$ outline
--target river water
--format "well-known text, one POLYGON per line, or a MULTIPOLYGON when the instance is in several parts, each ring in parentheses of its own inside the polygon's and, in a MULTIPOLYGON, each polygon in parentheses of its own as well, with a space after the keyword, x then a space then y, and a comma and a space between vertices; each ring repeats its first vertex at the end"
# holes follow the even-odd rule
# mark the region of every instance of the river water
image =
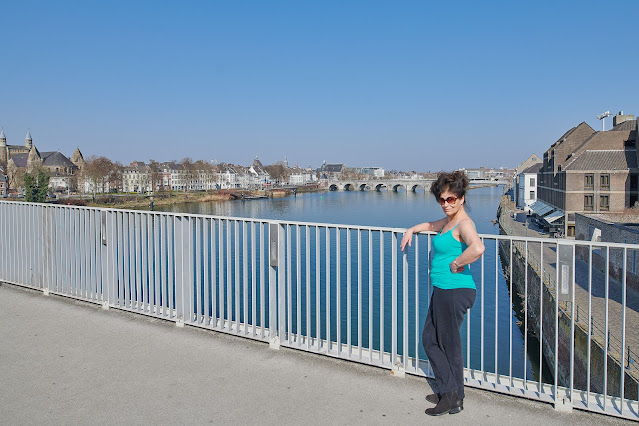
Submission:
MULTIPOLYGON (((302 194, 283 198, 255 200, 180 204, 159 207, 155 210, 223 216, 337 224, 405 228, 421 222, 434 220, 444 217, 441 208, 432 195, 423 192, 361 191, 334 191, 328 192, 302 194)), ((517 316, 512 308, 520 303, 512 300, 508 285, 503 275, 494 240, 486 238, 486 251, 482 259, 470 267, 477 286, 477 296, 475 304, 470 313, 470 331, 465 320, 461 333, 464 346, 464 359, 467 359, 466 346, 470 347, 470 368, 494 371, 495 360, 499 374, 537 380, 539 351, 531 335, 528 340, 528 356, 524 356, 524 337, 517 316)), ((466 198, 471 208, 469 212, 480 234, 493 235, 499 234, 499 227, 493 223, 503 192, 502 186, 468 190, 466 198)), ((423 324, 427 313, 428 301, 427 291, 421 291, 419 305, 419 323, 423 324)), ((414 356, 416 346, 421 360, 427 358, 422 348, 411 337, 409 355, 414 356)), ((419 283, 428 282, 427 268, 420 268, 419 283)), ((416 335, 415 325, 410 324, 409 336, 416 335)), ((412 300, 408 305, 414 316, 415 304, 412 300)), ((366 255, 362 265, 365 272, 368 268, 366 255)), ((391 280, 390 276, 385 281, 385 286, 390 286, 391 280)), ((427 247, 427 242, 420 241, 420 247, 427 247)), ((362 241, 362 246, 368 246, 368 241, 362 241)), ((368 339, 366 330, 363 335, 368 339)), ((390 337, 390 331, 384 335, 390 337)))

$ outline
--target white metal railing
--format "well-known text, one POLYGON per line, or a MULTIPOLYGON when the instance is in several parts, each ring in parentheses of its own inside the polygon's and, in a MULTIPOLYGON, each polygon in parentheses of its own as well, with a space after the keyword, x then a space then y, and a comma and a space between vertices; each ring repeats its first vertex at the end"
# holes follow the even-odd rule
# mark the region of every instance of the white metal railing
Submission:
MULTIPOLYGON (((432 234, 417 235, 412 248, 404 255, 398 245, 405 229, 296 222, 7 202, 0 202, 0 281, 20 285, 129 311, 269 342, 273 347, 284 346, 392 369, 395 374, 433 375, 420 340, 431 292, 428 257, 432 234)), ((639 320, 634 300, 628 305, 625 275, 622 283, 613 283, 608 274, 597 273, 589 261, 594 249, 623 251, 624 260, 635 245, 533 238, 481 235, 487 250, 470 269, 477 284, 477 299, 462 328, 466 363, 465 378, 467 385, 553 403, 559 407, 574 407, 638 420, 636 365, 628 360, 628 342, 639 341, 635 327, 626 326, 639 320), (586 247, 585 261, 575 254, 577 247, 586 247), (610 335, 619 341, 619 351, 612 350, 610 335), (596 327, 604 330, 603 340, 593 331, 596 327), (570 254, 568 260, 562 257, 566 248, 570 254), (542 342, 533 350, 534 340, 542 342)))

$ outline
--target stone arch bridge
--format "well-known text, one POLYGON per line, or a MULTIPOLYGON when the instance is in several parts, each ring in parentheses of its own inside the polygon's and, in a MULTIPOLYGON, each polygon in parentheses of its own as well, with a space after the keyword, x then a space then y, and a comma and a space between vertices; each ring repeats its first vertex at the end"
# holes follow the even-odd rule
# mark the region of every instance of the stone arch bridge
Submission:
POLYGON ((370 180, 330 180, 327 185, 328 189, 332 191, 341 190, 348 191, 357 190, 362 191, 373 190, 380 191, 384 189, 391 191, 397 192, 399 188, 403 188, 407 191, 415 192, 419 189, 422 189, 426 192, 430 191, 431 184, 435 180, 427 179, 377 179, 379 180, 372 179, 370 180))

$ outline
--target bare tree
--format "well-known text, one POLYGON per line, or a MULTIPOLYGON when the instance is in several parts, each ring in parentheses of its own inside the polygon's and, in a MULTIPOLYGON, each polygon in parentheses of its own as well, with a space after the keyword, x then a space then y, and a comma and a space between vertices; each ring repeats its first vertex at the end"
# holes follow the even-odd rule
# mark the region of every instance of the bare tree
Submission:
POLYGON ((151 181, 151 187, 153 192, 155 192, 162 186, 160 168, 160 164, 151 158, 149 161, 149 177, 151 181))
POLYGON ((180 163, 184 170, 184 175, 185 183, 184 188, 185 192, 191 189, 194 179, 195 181, 194 165, 193 161, 190 157, 186 157, 180 161, 180 163))
POLYGON ((108 181, 110 188, 115 188, 117 192, 121 192, 123 187, 123 181, 122 183, 124 167, 120 162, 116 161, 113 165, 113 167, 108 177, 108 181))
POLYGON ((106 192, 106 187, 109 180, 109 176, 113 172, 114 166, 113 162, 109 159, 103 156, 98 157, 94 156, 91 156, 86 163, 86 165, 83 170, 85 177, 91 184, 94 197, 97 192, 106 192))

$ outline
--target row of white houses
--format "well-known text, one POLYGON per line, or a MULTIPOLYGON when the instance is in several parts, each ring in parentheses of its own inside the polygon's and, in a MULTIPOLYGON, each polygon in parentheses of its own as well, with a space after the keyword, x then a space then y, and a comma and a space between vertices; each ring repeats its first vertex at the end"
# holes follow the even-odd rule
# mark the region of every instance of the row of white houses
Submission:
MULTIPOLYGON (((173 162, 160 163, 155 171, 150 165, 143 162, 133 162, 124 169, 122 177, 122 191, 130 193, 143 193, 155 190, 190 191, 221 189, 253 189, 271 185, 273 179, 257 159, 248 167, 224 164, 215 166, 198 167, 198 165, 187 166, 173 162)), ((292 169, 287 182, 278 182, 282 184, 303 185, 317 181, 314 173, 305 169, 292 169)))

